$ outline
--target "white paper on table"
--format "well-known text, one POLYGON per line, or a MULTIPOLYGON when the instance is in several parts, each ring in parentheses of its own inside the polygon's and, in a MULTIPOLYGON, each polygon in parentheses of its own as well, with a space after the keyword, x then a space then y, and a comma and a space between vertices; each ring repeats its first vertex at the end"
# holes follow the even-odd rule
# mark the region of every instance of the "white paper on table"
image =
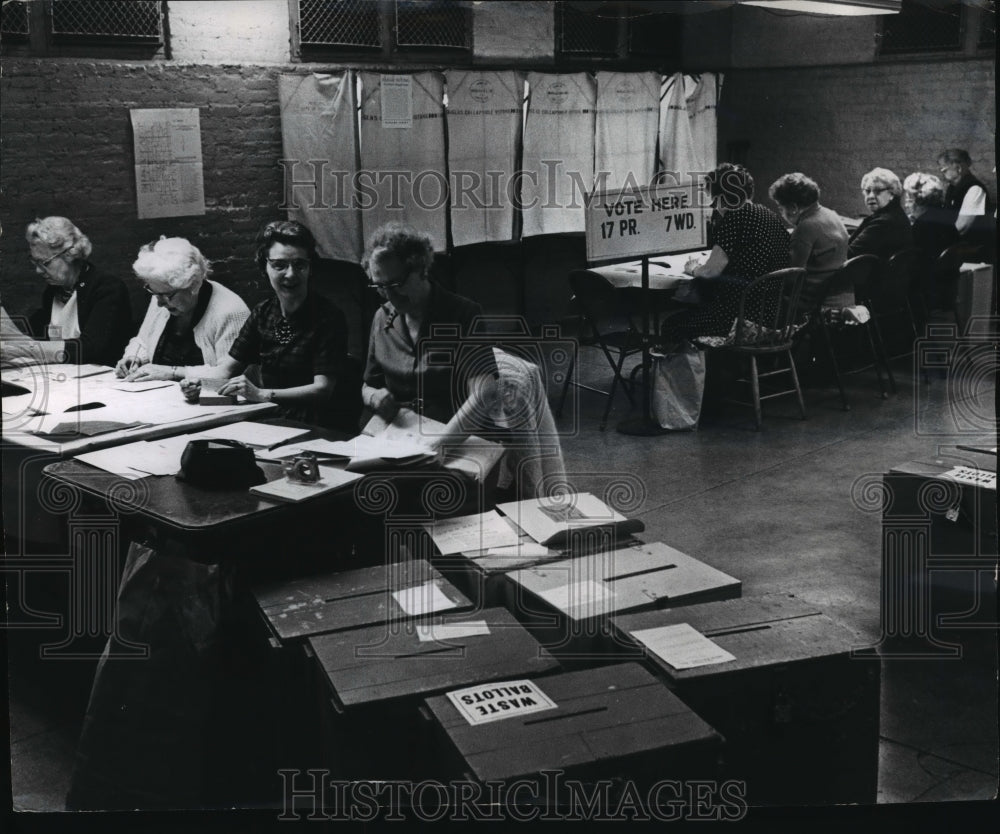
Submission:
POLYGON ((174 382, 162 380, 152 380, 141 382, 131 382, 123 381, 111 386, 114 390, 132 393, 138 393, 174 385, 174 382))
POLYGON ((78 379, 110 373, 113 369, 107 366, 95 364, 80 364, 66 375, 70 378, 74 378, 78 379))
POLYGON ((519 539, 518 534, 493 510, 489 512, 439 520, 422 526, 430 534, 436 546, 442 555, 446 555, 474 550, 481 550, 493 547, 516 545, 519 539))
POLYGON ((141 457, 140 448, 146 445, 144 440, 135 443, 112 447, 75 456, 78 460, 129 480, 135 480, 146 477, 150 474, 136 469, 131 465, 141 457))
POLYGON ((487 549, 484 555, 505 558, 538 558, 547 556, 550 551, 545 545, 524 541, 514 545, 499 547, 492 547, 487 549))
POLYGON ((248 445, 268 448, 276 446, 308 433, 311 429, 303 428, 271 425, 249 421, 241 421, 220 426, 213 427, 197 433, 197 437, 235 440, 248 445))
POLYGON ((632 636, 644 645, 654 654, 676 669, 685 669, 728 662, 736 660, 735 656, 719 646, 687 623, 643 629, 632 632, 632 636))
POLYGON ((539 596, 561 611, 570 613, 579 618, 583 618, 600 615, 608 612, 608 604, 614 597, 613 591, 602 583, 591 580, 586 580, 571 583, 537 593, 539 596))
POLYGON ((456 607, 456 603, 449 599, 434 582, 427 582, 422 585, 409 587, 392 593, 393 598, 408 616, 419 616, 424 614, 456 607))
POLYGON ((466 637, 490 635, 490 630, 485 620, 478 620, 469 622, 453 623, 420 624, 415 627, 420 642, 444 641, 466 637))

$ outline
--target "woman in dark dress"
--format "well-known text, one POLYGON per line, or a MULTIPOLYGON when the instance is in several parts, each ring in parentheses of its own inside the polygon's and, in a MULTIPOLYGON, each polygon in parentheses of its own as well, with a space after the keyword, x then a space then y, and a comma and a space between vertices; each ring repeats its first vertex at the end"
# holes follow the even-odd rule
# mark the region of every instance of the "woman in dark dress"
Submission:
POLYGON ((66 217, 51 216, 29 223, 26 235, 36 272, 43 277, 47 285, 42 298, 42 307, 29 319, 33 335, 42 341, 24 359, 49 362, 72 362, 114 365, 133 331, 130 303, 127 290, 122 280, 100 273, 88 259, 92 250, 91 241, 66 217))
POLYGON ((944 250, 958 242, 959 236, 954 224, 954 217, 946 208, 944 202, 945 189, 940 179, 934 175, 917 172, 907 176, 903 183, 904 193, 904 204, 912 223, 913 244, 918 253, 914 263, 915 275, 931 309, 950 309, 954 302, 954 281, 939 271, 938 258, 944 250))
POLYGON ((284 417, 320 426, 334 425, 334 405, 330 399, 338 376, 343 372, 347 355, 347 327, 343 312, 311 289, 310 278, 317 259, 315 240, 306 227, 294 221, 277 221, 268 224, 261 233, 256 262, 274 291, 274 295, 256 306, 225 357, 217 365, 187 368, 188 379, 182 381, 182 389, 189 395, 198 388, 198 378, 214 378, 227 380, 219 389, 220 394, 241 396, 251 402, 273 402, 278 404, 284 417), (259 365, 260 382, 251 379, 245 373, 249 365, 259 365))
POLYGON ((848 246, 848 258, 864 254, 874 254, 887 261, 895 254, 913 246, 913 238, 909 219, 901 206, 902 185, 899 179, 892 171, 882 168, 875 168, 864 175, 861 182, 861 188, 866 206, 871 213, 850 235, 848 246))
POLYGON ((689 340, 701 336, 726 336, 738 315, 739 300, 746 285, 757 277, 789 266, 789 236, 777 214, 752 200, 754 192, 754 179, 744 167, 723 162, 706 178, 709 192, 719 218, 714 228, 714 244, 707 260, 690 259, 683 270, 695 279, 693 283, 700 301, 696 307, 678 312, 664 322, 663 333, 664 341, 689 340))

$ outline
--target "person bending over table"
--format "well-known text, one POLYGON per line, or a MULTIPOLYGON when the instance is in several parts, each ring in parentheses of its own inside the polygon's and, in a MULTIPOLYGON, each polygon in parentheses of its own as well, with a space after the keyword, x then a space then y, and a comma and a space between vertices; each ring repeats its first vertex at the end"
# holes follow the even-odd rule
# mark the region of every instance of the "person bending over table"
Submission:
POLYGON ((913 246, 913 238, 909 220, 901 205, 902 185, 898 177, 890 170, 876 167, 864 175, 861 182, 861 188, 866 206, 871 213, 849 236, 848 253, 849 259, 864 254, 874 254, 887 261, 898 252, 913 246))
POLYGON ((489 415, 497 394, 497 366, 491 345, 484 344, 468 355, 460 354, 460 342, 471 334, 472 320, 483 313, 479 304, 444 289, 427 277, 434 257, 430 237, 402 224, 389 223, 374 231, 368 242, 362 263, 372 287, 384 300, 373 318, 361 396, 366 408, 390 422, 401 407, 408 407, 447 425, 441 435, 429 439, 432 447, 459 440, 483 426, 493 425, 489 415), (437 325, 454 325, 459 341, 450 361, 437 361, 434 350, 425 350, 420 341, 435 337, 432 328, 437 325))
POLYGON ((752 201, 754 190, 754 179, 743 166, 723 162, 706 179, 713 205, 719 216, 715 229, 715 242, 706 262, 690 258, 683 270, 695 278, 693 284, 699 300, 697 306, 672 315, 664 321, 662 332, 665 340, 692 339, 701 336, 728 334, 738 314, 740 296, 746 284, 758 277, 789 265, 789 236, 777 215, 765 207, 752 201))
POLYGON ((939 274, 937 260, 944 250, 958 242, 958 233, 954 225, 954 218, 944 205, 944 185, 936 175, 917 172, 906 177, 903 183, 904 193, 904 206, 911 220, 914 246, 919 254, 915 266, 920 285, 932 309, 952 306, 954 298, 954 286, 939 286, 939 280, 947 277, 939 274))
POLYGON ((343 313, 329 301, 315 293, 310 286, 310 277, 318 257, 314 237, 306 227, 295 221, 274 221, 263 228, 256 254, 256 262, 275 294, 255 307, 230 348, 217 364, 185 368, 187 376, 180 384, 186 396, 191 396, 200 386, 200 379, 210 378, 227 380, 219 389, 220 394, 241 396, 251 402, 275 402, 284 418, 320 426, 333 425, 331 396, 336 380, 343 370, 347 353, 347 326, 343 313), (245 372, 252 363, 260 366, 260 385, 245 372))
POLYGON ((116 375, 132 381, 157 380, 181 380, 187 376, 187 366, 215 365, 225 357, 249 315, 249 309, 238 295, 215 281, 207 280, 211 265, 200 251, 184 238, 163 238, 142 248, 132 269, 145 290, 152 297, 138 334, 130 341, 115 368, 116 375))
POLYGON ((793 228, 789 239, 790 249, 789 267, 805 267, 807 274, 801 297, 801 304, 809 309, 822 300, 824 307, 840 310, 855 303, 853 286, 830 286, 824 299, 818 297, 819 289, 827 279, 843 266, 847 258, 848 234, 838 214, 819 203, 820 191, 817 183, 802 173, 790 173, 778 178, 769 188, 769 196, 778 206, 780 214, 793 228))
POLYGON ((113 365, 133 332, 130 304, 127 288, 120 279, 100 273, 88 259, 92 251, 91 241, 66 217, 50 216, 28 224, 26 236, 35 270, 46 282, 41 308, 30 317, 29 322, 33 334, 39 341, 15 341, 5 345, 4 359, 25 362, 73 362, 113 365))

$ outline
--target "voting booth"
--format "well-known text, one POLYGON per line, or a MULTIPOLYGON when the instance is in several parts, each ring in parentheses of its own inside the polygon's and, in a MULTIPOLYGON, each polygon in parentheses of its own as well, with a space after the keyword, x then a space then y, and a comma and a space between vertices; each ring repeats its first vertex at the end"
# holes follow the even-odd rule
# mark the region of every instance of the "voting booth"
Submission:
POLYGON ((614 627, 620 639, 644 650, 647 663, 688 706, 726 737, 723 778, 745 780, 749 805, 788 804, 874 803, 878 770, 880 659, 851 656, 859 638, 812 607, 791 596, 777 595, 712 602, 676 609, 627 614, 614 618, 614 627))

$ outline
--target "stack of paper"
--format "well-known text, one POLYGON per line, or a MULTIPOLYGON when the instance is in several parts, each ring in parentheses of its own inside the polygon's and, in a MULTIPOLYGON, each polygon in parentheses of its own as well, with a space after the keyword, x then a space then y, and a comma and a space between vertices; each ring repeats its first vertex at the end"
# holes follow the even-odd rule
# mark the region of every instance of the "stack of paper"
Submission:
POLYGON ((519 528, 540 544, 550 544, 567 536, 571 531, 611 525, 627 521, 624 516, 610 508, 602 501, 590 493, 572 493, 556 497, 536 499, 500 504, 496 508, 512 520, 519 528))

